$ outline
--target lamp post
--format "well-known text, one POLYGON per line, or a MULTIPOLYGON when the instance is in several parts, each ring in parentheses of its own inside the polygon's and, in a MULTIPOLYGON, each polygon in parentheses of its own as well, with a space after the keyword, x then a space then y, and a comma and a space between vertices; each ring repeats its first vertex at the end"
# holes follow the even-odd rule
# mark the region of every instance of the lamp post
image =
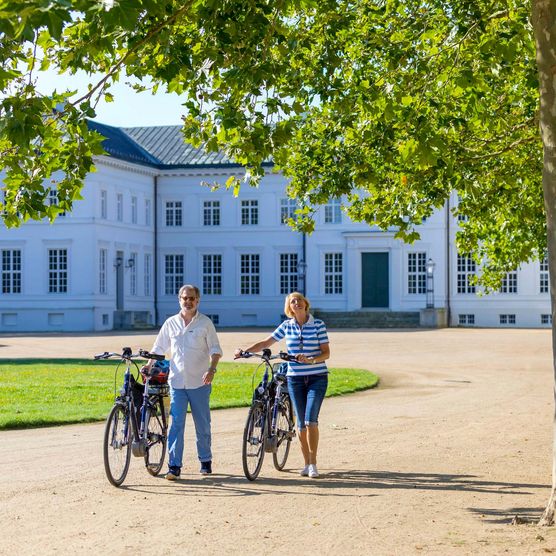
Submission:
POLYGON ((298 289, 305 297, 306 293, 306 278, 307 264, 304 260, 300 260, 297 265, 298 283, 298 289))
POLYGON ((426 308, 434 308, 434 272, 435 264, 431 258, 429 258, 426 264, 426 308))

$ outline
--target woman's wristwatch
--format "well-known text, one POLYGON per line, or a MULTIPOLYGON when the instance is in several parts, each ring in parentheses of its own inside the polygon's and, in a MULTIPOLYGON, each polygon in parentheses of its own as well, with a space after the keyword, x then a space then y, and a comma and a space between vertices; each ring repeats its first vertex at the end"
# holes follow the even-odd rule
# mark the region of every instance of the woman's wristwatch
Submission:
POLYGON ((215 368, 209 368, 209 370, 207 371, 214 373, 218 372, 217 371, 217 369, 215 368))

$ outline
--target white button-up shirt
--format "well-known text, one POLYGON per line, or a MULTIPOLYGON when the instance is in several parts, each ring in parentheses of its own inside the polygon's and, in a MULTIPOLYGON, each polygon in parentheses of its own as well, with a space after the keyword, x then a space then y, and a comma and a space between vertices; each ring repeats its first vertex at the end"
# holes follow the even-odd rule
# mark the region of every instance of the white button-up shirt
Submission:
POLYGON ((215 328, 211 320, 206 316, 197 312, 187 327, 179 313, 167 319, 162 326, 153 345, 152 352, 158 354, 171 353, 169 381, 171 387, 175 389, 187 388, 194 389, 203 386, 202 378, 209 368, 210 356, 217 354, 222 355, 222 350, 218 340, 215 328))

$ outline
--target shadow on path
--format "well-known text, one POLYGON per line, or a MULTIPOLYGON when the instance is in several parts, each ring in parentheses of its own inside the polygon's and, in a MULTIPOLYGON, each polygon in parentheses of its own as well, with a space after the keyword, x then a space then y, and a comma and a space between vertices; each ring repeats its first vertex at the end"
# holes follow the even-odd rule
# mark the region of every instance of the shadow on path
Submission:
MULTIPOLYGON (((299 476, 297 471, 289 470, 284 472, 280 478, 264 477, 264 470, 256 481, 250 482, 242 476, 215 473, 209 477, 204 477, 183 475, 179 480, 171 483, 164 480, 163 475, 159 477, 161 484, 154 486, 146 484, 128 485, 121 488, 133 491, 157 494, 162 486, 165 493, 179 495, 190 494, 198 496, 256 496, 260 495, 309 494, 316 496, 362 497, 379 496, 380 491, 398 489, 409 490, 475 492, 490 494, 508 494, 529 495, 533 493, 528 489, 549 488, 550 485, 503 482, 484 480, 472 475, 415 473, 403 473, 383 471, 339 470, 323 471, 319 479, 309 479, 299 476)), ((480 510, 475 513, 486 513, 480 510)))
POLYGON ((485 508, 469 508, 469 511, 474 514, 482 516, 484 522, 494 524, 510 524, 517 515, 520 523, 529 524, 536 524, 539 520, 544 511, 545 508, 541 507, 515 507, 504 509, 493 508, 489 509, 485 508))

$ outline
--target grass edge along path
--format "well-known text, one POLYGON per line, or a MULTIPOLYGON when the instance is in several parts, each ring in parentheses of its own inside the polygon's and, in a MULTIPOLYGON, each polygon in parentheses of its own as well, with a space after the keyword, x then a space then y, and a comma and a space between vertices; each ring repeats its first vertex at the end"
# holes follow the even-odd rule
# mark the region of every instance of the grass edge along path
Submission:
MULTIPOLYGON (((95 361, 80 359, 0 359, 0 430, 19 429, 101 421, 105 419, 113 403, 115 394, 121 386, 125 367, 116 361, 95 361)), ((213 384, 211 399, 211 409, 220 409, 236 407, 246 407, 250 404, 253 390, 260 380, 264 371, 262 367, 249 363, 233 363, 221 362, 213 384)), ((347 394, 376 387, 380 377, 364 369, 331 368, 327 397, 347 394)))

